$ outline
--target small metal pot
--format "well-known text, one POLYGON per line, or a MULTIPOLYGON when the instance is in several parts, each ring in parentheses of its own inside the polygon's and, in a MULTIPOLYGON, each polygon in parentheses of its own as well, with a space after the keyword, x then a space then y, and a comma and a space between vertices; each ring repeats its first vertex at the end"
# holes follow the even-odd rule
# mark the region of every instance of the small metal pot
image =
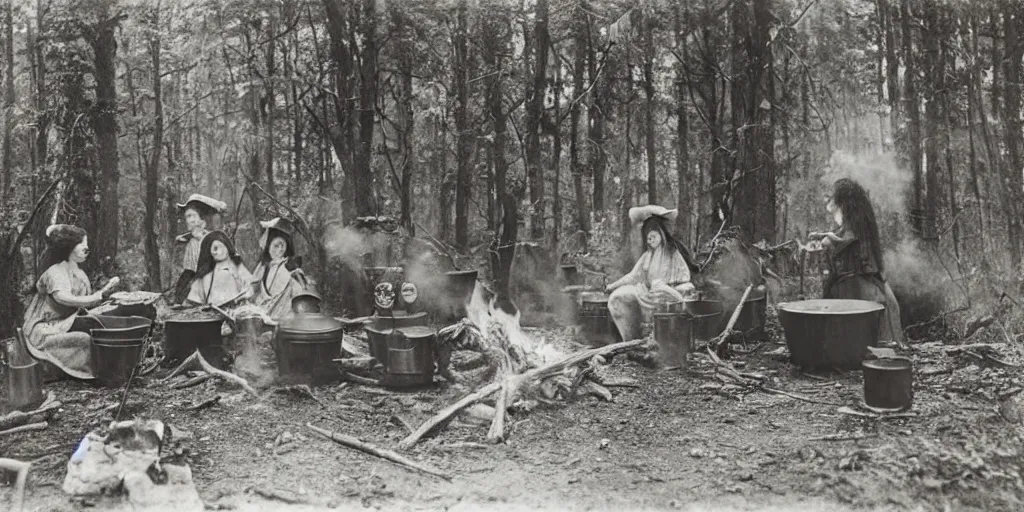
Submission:
POLYGON ((906 410, 911 408, 913 399, 913 364, 908 358, 882 358, 880 359, 866 360, 862 363, 864 382, 864 397, 866 405, 877 408, 891 410, 906 410))

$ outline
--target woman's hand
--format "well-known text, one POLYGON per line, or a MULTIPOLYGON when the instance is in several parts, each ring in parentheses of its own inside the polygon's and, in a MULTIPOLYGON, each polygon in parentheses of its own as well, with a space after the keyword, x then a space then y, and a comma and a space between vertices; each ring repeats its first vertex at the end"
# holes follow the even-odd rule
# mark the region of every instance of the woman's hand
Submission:
POLYGON ((120 278, 116 276, 108 281, 101 289, 98 293, 102 296, 120 284, 120 278))

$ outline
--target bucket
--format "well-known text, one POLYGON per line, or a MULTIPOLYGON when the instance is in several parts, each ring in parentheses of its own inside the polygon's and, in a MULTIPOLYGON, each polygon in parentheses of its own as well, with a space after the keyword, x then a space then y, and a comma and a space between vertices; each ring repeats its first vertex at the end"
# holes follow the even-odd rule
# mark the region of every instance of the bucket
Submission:
POLYGON ((706 342, 714 338, 720 334, 723 327, 720 322, 722 311, 692 315, 692 335, 694 339, 706 342))
POLYGON ((693 337, 691 319, 690 315, 680 312, 663 312, 654 314, 654 333, 655 339, 659 346, 659 352, 662 362, 666 366, 674 366, 681 367, 686 365, 686 356, 689 352, 693 337))
POLYGON ((432 385, 434 374, 434 347, 436 340, 436 330, 424 327, 410 327, 401 329, 396 329, 387 334, 386 338, 387 344, 383 375, 381 381, 383 385, 393 388, 402 388, 432 385))
POLYGON ((581 297, 581 302, 579 314, 579 322, 581 326, 581 334, 585 343, 594 346, 602 346, 622 340, 612 320, 608 308, 608 297, 601 294, 586 294, 581 297))
POLYGON ((30 411, 42 404, 45 399, 42 388, 43 374, 42 367, 37 362, 33 361, 26 365, 19 365, 9 364, 7 370, 8 401, 11 410, 30 411))
POLYGON ((766 316, 767 299, 767 295, 763 293, 758 297, 749 297, 744 303, 741 310, 733 329, 742 333, 744 341, 758 341, 764 339, 764 328, 766 316))
POLYGON ((133 342, 120 341, 113 343, 106 343, 98 341, 94 338, 91 344, 91 364, 94 377, 103 387, 122 387, 129 379, 133 370, 140 359, 144 342, 140 339, 133 342))
POLYGON ((905 358, 881 358, 883 359, 866 360, 862 363, 864 382, 864 395, 865 403, 869 406, 877 408, 897 411, 911 409, 913 397, 913 373, 912 362, 905 358))
POLYGON ((97 323, 103 327, 89 330, 93 340, 108 345, 131 345, 136 344, 145 338, 152 326, 152 321, 146 317, 134 316, 121 317, 107 316, 96 316, 97 323))
POLYGON ((793 363, 801 368, 854 370, 862 367, 862 363, 867 355, 869 346, 877 346, 881 317, 884 313, 884 306, 876 302, 847 299, 816 299, 783 303, 778 306, 779 319, 784 331, 786 343, 793 363))

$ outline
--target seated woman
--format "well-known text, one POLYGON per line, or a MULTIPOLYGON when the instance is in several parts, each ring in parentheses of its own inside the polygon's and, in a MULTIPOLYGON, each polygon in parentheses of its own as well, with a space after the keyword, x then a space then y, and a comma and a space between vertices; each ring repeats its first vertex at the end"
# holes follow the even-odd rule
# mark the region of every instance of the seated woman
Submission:
POLYGON ((246 303, 254 296, 251 284, 253 280, 252 274, 247 269, 228 236, 223 231, 212 231, 202 239, 196 275, 192 282, 187 298, 188 302, 195 305, 210 305, 229 309, 246 303))
POLYGON ((176 205, 183 213, 188 233, 177 236, 175 242, 185 244, 182 263, 183 268, 176 285, 175 302, 179 304, 185 301, 196 273, 202 240, 209 232, 207 228, 213 216, 226 210, 226 204, 221 201, 199 194, 192 194, 185 203, 176 205))
POLYGON ((606 287, 606 291, 610 293, 608 304, 609 312, 623 340, 637 339, 641 337, 642 310, 652 310, 658 303, 682 301, 685 295, 693 291, 695 286, 691 283, 691 273, 696 273, 698 268, 693 262, 688 249, 668 231, 668 223, 678 217, 678 210, 670 210, 654 205, 630 208, 629 215, 634 225, 640 225, 644 252, 629 273, 606 287))
POLYGON ((89 251, 88 240, 84 230, 75 226, 61 224, 50 226, 46 231, 47 248, 42 257, 41 273, 36 284, 36 291, 26 311, 23 328, 28 350, 34 358, 50 363, 66 374, 79 379, 92 379, 90 329, 101 327, 95 318, 78 314, 81 309, 97 305, 102 302, 106 293, 120 282, 115 276, 98 292, 92 292, 89 279, 78 265, 87 259, 89 251))
POLYGON ((264 230, 264 239, 261 260, 255 271, 256 303, 275 321, 283 320, 292 314, 292 298, 308 288, 309 283, 301 268, 301 256, 296 256, 295 244, 293 239, 294 227, 287 219, 276 218, 262 223, 264 230))
POLYGON ((881 321, 879 339, 902 343, 903 339, 899 305, 892 290, 883 277, 883 261, 878 228, 874 212, 867 193, 858 183, 843 177, 834 183, 833 191, 826 204, 827 211, 831 214, 837 228, 833 231, 822 233, 810 233, 809 238, 820 241, 822 248, 828 251, 829 276, 823 284, 823 298, 870 300, 883 304, 886 309, 881 321))

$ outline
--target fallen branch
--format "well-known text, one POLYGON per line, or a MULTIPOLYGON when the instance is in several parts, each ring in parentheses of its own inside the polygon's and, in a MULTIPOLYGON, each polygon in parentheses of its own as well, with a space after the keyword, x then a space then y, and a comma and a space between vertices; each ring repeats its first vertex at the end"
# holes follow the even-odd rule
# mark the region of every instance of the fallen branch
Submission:
POLYGON ((449 406, 425 422, 411 434, 402 440, 398 445, 400 449, 407 449, 413 446, 423 437, 439 425, 445 422, 462 409, 489 397, 494 393, 501 389, 502 383, 491 383, 464 397, 457 402, 449 406))
POLYGON ((208 373, 203 373, 199 375, 174 384, 171 387, 178 390, 183 389, 197 385, 202 383, 212 378, 212 375, 208 373))
POLYGON ((874 435, 868 435, 861 433, 855 433, 853 434, 831 434, 823 436, 810 438, 807 440, 812 441, 852 441, 861 440, 878 436, 874 435))
POLYGON ((769 393, 780 395, 810 403, 834 406, 839 404, 827 401, 815 399, 804 395, 799 394, 776 389, 764 386, 761 389, 769 393))
POLYGON ((22 512, 24 509, 24 501, 25 487, 27 479, 32 463, 19 461, 14 459, 0 458, 0 469, 16 473, 16 478, 10 503, 10 512, 22 512))
POLYGON ((62 402, 56 401, 52 392, 48 392, 47 398, 37 409, 30 411, 13 411, 6 415, 0 417, 0 430, 7 429, 28 423, 35 417, 43 417, 41 419, 45 419, 45 415, 53 411, 58 409, 62 406, 62 402))
POLYGON ((215 377, 238 384, 240 386, 255 397, 260 398, 259 393, 253 388, 249 384, 245 379, 231 373, 216 368, 206 361, 200 352, 197 350, 184 361, 163 380, 164 382, 197 364, 203 370, 215 377))
POLYGON ((49 424, 45 421, 36 423, 32 423, 11 428, 6 430, 0 431, 0 436, 14 434, 23 432, 43 430, 47 428, 49 424))
POLYGON ((379 380, 364 377, 360 376, 350 373, 346 372, 342 372, 343 378, 351 382, 356 384, 360 384, 366 386, 375 386, 379 387, 381 384, 379 380))
POLYGON ((215 396, 189 408, 190 411, 197 411, 211 407, 219 403, 221 399, 221 395, 215 395, 215 396))
POLYGON ((253 492, 267 499, 280 501, 289 504, 296 504, 305 503, 305 500, 291 492, 282 490, 266 489, 258 487, 254 487, 253 492))
POLYGON ((753 287, 751 283, 745 290, 739 302, 735 308, 724 330, 716 337, 714 341, 707 344, 710 346, 714 346, 716 350, 725 342, 739 318, 743 306, 753 287))
POLYGON ((322 429, 307 423, 307 428, 337 443, 396 463, 403 466, 434 476, 450 481, 451 477, 438 469, 413 461, 390 450, 379 448, 356 438, 322 429))
POLYGON ((881 414, 858 411, 844 405, 837 410, 838 413, 857 417, 872 419, 895 419, 916 417, 918 415, 913 412, 893 413, 881 414))

